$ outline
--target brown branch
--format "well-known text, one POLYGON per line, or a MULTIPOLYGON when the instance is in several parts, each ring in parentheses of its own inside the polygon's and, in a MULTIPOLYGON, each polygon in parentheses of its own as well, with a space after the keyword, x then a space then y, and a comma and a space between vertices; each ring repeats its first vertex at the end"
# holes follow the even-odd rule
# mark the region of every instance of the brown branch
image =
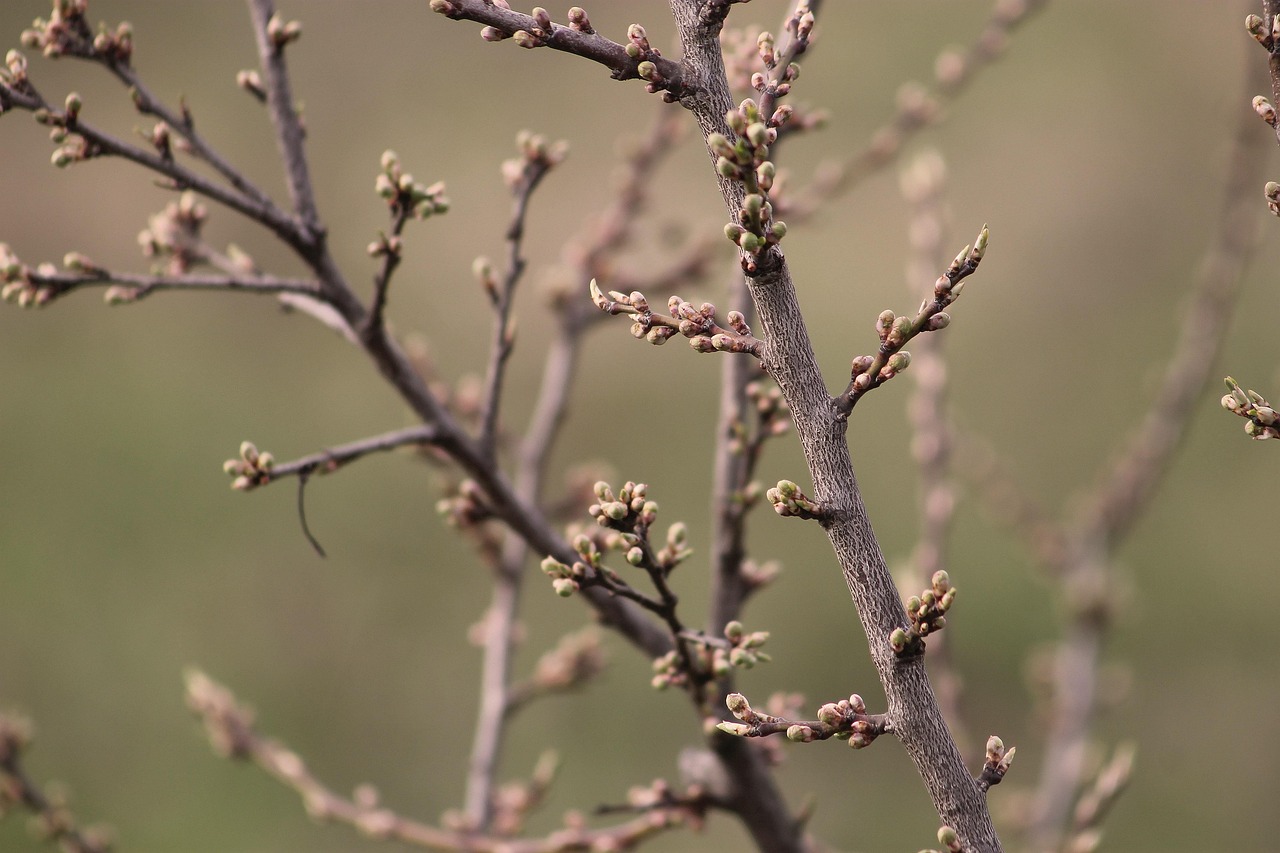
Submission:
POLYGON ((976 40, 964 52, 946 51, 937 57, 933 92, 909 84, 901 89, 896 113, 886 124, 872 134, 868 144, 842 162, 825 168, 800 198, 786 207, 786 218, 794 225, 812 216, 824 204, 855 189, 867 178, 894 161, 910 139, 922 130, 940 123, 945 117, 945 105, 962 95, 980 71, 997 61, 1007 50, 1011 34, 1046 5, 1049 0, 996 0, 993 10, 976 40))
POLYGON ((82 144, 61 148, 54 163, 66 166, 79 160, 112 155, 135 163, 168 178, 172 189, 190 189, 266 226, 291 245, 296 243, 295 226, 291 218, 268 200, 260 201, 219 184, 163 155, 142 149, 69 115, 67 110, 56 108, 44 99, 30 82, 24 80, 22 87, 0 83, 0 104, 34 112, 47 123, 63 127, 70 133, 82 137, 82 144))
POLYGON ((428 849, 477 853, 552 853, 627 848, 662 831, 683 825, 687 813, 684 808, 653 809, 643 816, 612 827, 593 829, 572 823, 541 838, 522 839, 489 835, 434 826, 402 816, 378 803, 376 791, 363 785, 352 798, 341 796, 315 777, 302 759, 283 744, 258 733, 252 715, 227 689, 196 670, 187 674, 187 705, 202 719, 215 751, 228 758, 251 761, 271 776, 299 794, 308 813, 317 820, 341 822, 374 839, 398 841, 428 849))
MULTIPOLYGON (((871 654, 886 692, 890 724, 912 758, 944 823, 955 827, 968 844, 983 852, 1001 849, 986 804, 948 732, 919 656, 897 657, 889 646, 889 634, 908 625, 902 601, 886 566, 857 487, 845 433, 847 423, 828 395, 800 310, 793 281, 781 250, 774 246, 757 255, 748 285, 765 333, 765 364, 780 386, 791 409, 819 501, 831 509, 827 530, 869 640, 871 654)), ((732 105, 718 42, 698 24, 699 3, 689 0, 671 0, 687 66, 699 82, 700 98, 687 100, 705 136, 729 133, 726 116, 732 105)), ((792 849, 794 834, 765 838, 768 829, 743 816, 758 844, 769 849, 792 849)), ((722 176, 719 183, 728 212, 735 222, 745 195, 741 185, 722 176)))
POLYGON ((305 132, 295 105, 284 57, 284 44, 294 39, 283 32, 272 0, 248 0, 262 73, 262 86, 267 98, 267 108, 276 132, 278 148, 285 167, 286 182, 299 225, 309 237, 319 238, 323 233, 304 149, 305 132))
POLYGON ((1048 849, 1063 837, 1073 802, 1084 781, 1084 744, 1096 713, 1098 664, 1111 621, 1110 587, 1113 554, 1154 495, 1210 377, 1232 313, 1244 269, 1257 243, 1260 224, 1254 196, 1265 150, 1253 116, 1242 110, 1230 155, 1222 210, 1212 244, 1208 247, 1175 348, 1169 357, 1160 391, 1129 442, 1114 461, 1103 468, 1101 480, 1068 535, 1066 556, 1059 580, 1070 606, 1069 620, 1056 656, 1053 674, 1052 714, 1037 793, 1038 809, 1031 836, 1038 849, 1048 849))
POLYGON ((4 816, 10 803, 20 805, 34 815, 36 828, 42 837, 58 843, 66 853, 109 853, 111 847, 103 830, 81 828, 65 803, 58 798, 46 793, 28 774, 22 764, 22 752, 29 744, 31 737, 31 726, 26 720, 4 713, 0 718, 0 819, 4 816))
POLYGON ((482 451, 492 457, 495 452, 502 388, 505 370, 514 346, 514 327, 510 318, 516 289, 528 263, 523 254, 523 240, 530 199, 544 177, 564 157, 564 145, 548 146, 541 137, 521 135, 522 157, 512 162, 521 164, 520 173, 513 183, 513 205, 510 222, 505 235, 508 246, 507 270, 500 283, 490 292, 494 313, 494 325, 481 405, 480 427, 478 441, 482 451))
POLYGON ((672 100, 692 93, 682 64, 663 57, 657 50, 640 48, 634 37, 627 46, 598 35, 585 18, 566 26, 503 8, 488 0, 431 0, 431 9, 452 19, 464 19, 487 25, 481 35, 488 41, 496 41, 513 36, 523 48, 545 47, 573 54, 605 66, 614 80, 643 79, 649 82, 649 91, 663 91, 672 100))
POLYGON ((56 272, 42 265, 34 268, 23 267, 8 283, 15 286, 11 292, 6 285, 6 295, 24 304, 42 305, 82 288, 98 286, 111 286, 105 296, 107 301, 114 304, 138 301, 157 291, 184 290, 188 291, 219 290, 267 294, 290 293, 318 297, 318 284, 315 280, 284 278, 268 275, 148 275, 117 272, 95 267, 83 272, 56 272))
POLYGON ((270 454, 262 453, 248 441, 241 445, 240 458, 229 460, 224 464, 224 471, 235 478, 232 485, 238 490, 247 491, 290 476, 307 477, 314 473, 327 474, 370 454, 387 451, 410 445, 427 445, 439 442, 440 429, 433 425, 422 425, 390 432, 338 446, 283 463, 276 463, 270 454))
POLYGON ((1125 537, 1141 510, 1148 505, 1169 464, 1169 460, 1180 444, 1190 417, 1215 369, 1234 309, 1244 271, 1261 235, 1254 194, 1267 148, 1252 115, 1241 109, 1228 168, 1222 208, 1212 245, 1208 247, 1199 271, 1193 295, 1154 402, 1124 448, 1100 470, 1101 482, 1084 513, 1083 526, 1110 543, 1125 537))

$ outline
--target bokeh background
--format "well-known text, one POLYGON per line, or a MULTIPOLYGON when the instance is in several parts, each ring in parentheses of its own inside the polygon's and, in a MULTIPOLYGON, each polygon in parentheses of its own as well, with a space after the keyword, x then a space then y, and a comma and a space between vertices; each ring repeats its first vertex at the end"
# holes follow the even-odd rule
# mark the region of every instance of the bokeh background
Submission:
MULTIPOLYGON (((358 353, 317 324, 254 296, 166 294, 113 310, 88 291, 40 311, 0 310, 0 706, 31 716, 39 730, 29 769, 67 784, 80 817, 114 825, 122 851, 316 851, 399 849, 307 820, 295 796, 254 769, 217 759, 182 703, 181 670, 197 664, 255 706, 263 728, 293 746, 338 790, 371 780, 394 809, 429 819, 460 803, 480 655, 464 636, 487 602, 486 573, 434 513, 438 477, 405 455, 371 458, 309 488, 309 521, 330 555, 317 558, 299 532, 290 483, 247 495, 231 492, 219 467, 247 437, 284 459, 410 423, 409 414, 358 353)), ((947 158, 956 250, 988 221, 992 248, 946 333, 956 420, 992 442, 1032 495, 1056 511, 1091 481, 1149 403, 1217 214, 1230 132, 1251 95, 1267 91, 1264 55, 1242 30, 1249 3, 1063 0, 1025 25, 1007 52, 907 153, 934 146, 947 158)), ((412 225, 390 312, 399 331, 424 334, 449 380, 482 370, 489 316, 468 269, 478 253, 501 257, 508 201, 497 170, 521 127, 570 141, 570 158, 535 197, 509 412, 519 424, 535 391, 548 322, 538 285, 559 262, 561 248, 608 199, 618 140, 644 131, 661 104, 634 84, 614 84, 600 68, 561 54, 483 43, 474 24, 449 22, 416 2, 286 4, 306 32, 290 53, 296 95, 305 103, 313 174, 337 258, 354 282, 372 276, 364 248, 386 216, 372 188, 380 152, 394 147, 419 180, 446 180, 454 207, 446 217, 412 225)), ((1161 493, 1119 555, 1126 598, 1106 656, 1130 675, 1096 730, 1101 742, 1137 741, 1138 770, 1106 829, 1108 851, 1274 850, 1280 775, 1275 447, 1249 442, 1208 388, 1161 493)), ((650 485, 668 522, 684 518, 705 555, 717 359, 637 344, 619 322, 593 331, 557 466, 597 458, 650 485)), ((1009 785, 992 793, 995 810, 1037 771, 1043 741, 1024 676, 1027 653, 1055 636, 1060 611, 1020 545, 967 498, 960 507, 952 560, 962 597, 948 634, 965 683, 967 723, 1020 748, 1009 785)), ((794 98, 832 111, 827 129, 787 147, 785 164, 801 179, 823 160, 856 151, 891 114, 900 82, 930 78, 936 53, 977 36, 991 2, 829 3, 794 98)), ((551 827, 564 809, 621 801, 628 786, 675 773, 675 750, 699 738, 684 698, 648 689, 648 662, 610 638, 611 669, 585 694, 538 703, 515 723, 503 775, 524 776, 545 747, 562 751, 566 770, 535 830, 551 827)), ((112 267, 145 270, 134 236, 170 196, 122 161, 52 169, 45 134, 25 113, 0 117, 0 237, 31 263, 77 249, 112 267)), ((135 23, 137 68, 164 99, 186 98, 209 140, 282 199, 280 170, 265 113, 232 83, 256 59, 243 3, 93 1, 91 16, 135 23)), ((831 387, 841 386, 850 355, 870 349, 877 312, 915 307, 904 287, 907 211, 890 168, 785 241, 831 387)), ((742 676, 749 695, 801 690, 812 705, 859 690, 875 705, 880 694, 843 584, 821 531, 759 511, 752 534, 754 554, 785 563, 783 578, 749 608, 749 625, 771 629, 773 663, 742 676)), ((780 777, 793 805, 816 795, 815 832, 840 850, 915 850, 932 842, 937 821, 903 751, 889 740, 861 753, 827 743, 792 750, 780 777)), ((910 551, 917 522, 903 406, 909 384, 893 383, 861 404, 850 428, 861 483, 887 555, 898 561, 910 551)), ((654 209, 631 259, 658 268, 679 238, 720 231, 723 215, 701 147, 689 141, 653 181, 654 209)), ((1280 225, 1266 214, 1259 183, 1257 211, 1266 229, 1218 372, 1280 396, 1273 258, 1280 225)), ((123 91, 94 67, 32 58, 34 80, 52 101, 80 90, 88 119, 127 134, 139 123, 123 91)), ((528 588, 523 668, 587 613, 534 581, 528 588)), ((673 45, 665 3, 599 2, 588 10, 600 31, 621 39, 630 20, 645 23, 656 46, 673 45)), ((217 245, 234 240, 278 273, 299 269, 263 232, 215 209, 207 233, 217 245)), ((714 817, 704 835, 666 834, 652 850, 727 849, 745 837, 732 821, 714 817)), ((4 46, 49 7, 40 0, 0 3, 4 46)), ((677 580, 692 621, 705 603, 706 569, 695 557, 677 580)), ((803 477, 793 438, 770 450, 761 478, 803 477)), ((759 0, 730 17, 776 27, 786 4, 759 0)), ((19 818, 0 822, 0 850, 34 849, 19 818)), ((716 298, 732 259, 727 244, 713 273, 688 298, 716 298)))

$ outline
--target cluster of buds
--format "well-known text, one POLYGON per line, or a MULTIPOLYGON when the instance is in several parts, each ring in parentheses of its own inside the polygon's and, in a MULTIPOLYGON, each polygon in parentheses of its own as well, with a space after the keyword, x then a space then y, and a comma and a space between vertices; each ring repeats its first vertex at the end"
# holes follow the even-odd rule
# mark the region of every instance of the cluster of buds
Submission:
POLYGON ((891 379, 908 368, 911 362, 910 353, 901 348, 918 334, 945 329, 952 319, 944 310, 958 298, 964 287, 966 278, 977 270, 988 244, 989 230, 984 226, 973 244, 964 248, 953 260, 946 271, 935 281, 932 296, 924 298, 915 317, 898 316, 891 310, 885 310, 878 316, 875 328, 881 343, 876 355, 858 355, 851 360, 850 383, 842 398, 842 403, 848 410, 865 393, 891 379))
MULTIPOLYGON (((778 386, 770 382, 760 381, 753 381, 746 386, 746 396, 756 413, 759 427, 756 444, 768 438, 783 435, 789 431, 791 423, 789 408, 778 386)), ((729 448, 732 453, 739 454, 747 452, 749 438, 745 424, 735 422, 729 448)))
POLYGON ((656 690, 664 690, 674 687, 684 687, 690 682, 689 674, 678 652, 673 650, 657 658, 652 663, 652 671, 651 686, 656 690))
POLYGON ((945 615, 954 602, 957 590, 951 585, 947 571, 939 570, 932 575, 931 588, 909 598, 906 604, 907 615, 911 619, 913 631, 922 638, 942 629, 946 623, 945 615))
POLYGON ((599 631, 592 627, 563 636, 555 647, 542 655, 535 666, 531 684, 534 689, 543 692, 564 691, 576 688, 584 684, 602 671, 605 665, 605 654, 599 631))
POLYGON ((696 305, 673 295, 668 302, 669 315, 653 311, 643 293, 635 290, 628 294, 617 291, 602 292, 593 278, 589 286, 592 303, 610 315, 625 314, 633 321, 631 332, 633 336, 659 346, 678 333, 689 339, 691 346, 698 352, 724 352, 749 353, 759 357, 763 351, 764 342, 754 337, 741 311, 730 311, 726 318, 727 328, 720 325, 716 317, 716 306, 706 302, 696 305))
POLYGON ((647 530, 656 518, 658 504, 647 497, 647 484, 628 481, 620 489, 616 495, 607 482, 599 481, 592 488, 597 501, 589 506, 588 512, 596 521, 599 526, 619 531, 647 530))
MULTIPOLYGON (((551 578, 554 591, 562 597, 568 597, 586 585, 601 584, 619 586, 623 583, 621 577, 603 565, 603 550, 597 538, 585 533, 578 533, 571 539, 571 545, 578 557, 570 566, 551 556, 546 557, 541 564, 541 570, 551 578)), ((629 549, 639 544, 641 540, 634 534, 619 533, 611 546, 629 549)))
MULTIPOLYGON (((800 67, 792 61, 779 71, 780 59, 776 49, 776 41, 772 33, 763 32, 758 36, 756 45, 758 56, 768 73, 756 72, 752 77, 751 84, 754 89, 763 93, 767 92, 774 97, 783 97, 789 94, 792 82, 799 76, 800 67)), ((806 0, 800 0, 784 25, 792 40, 787 52, 794 58, 807 49, 814 28, 815 18, 806 0)))
POLYGON ((717 646, 712 647, 712 671, 718 679, 727 676, 732 669, 749 669, 760 663, 769 662, 772 658, 760 648, 766 643, 770 635, 767 631, 748 632, 740 621, 734 620, 726 624, 723 633, 729 644, 728 648, 717 646))
POLYGON ((1232 377, 1224 379, 1231 392, 1222 398, 1221 403, 1224 408, 1246 419, 1245 432, 1254 439, 1263 440, 1280 437, 1280 414, 1256 391, 1242 389, 1232 377))
POLYGON ((984 765, 978 781, 981 786, 988 788, 992 785, 999 784, 1005 776, 1015 756, 1016 747, 1005 748, 1002 739, 995 735, 991 735, 986 742, 984 765))
MULTIPOLYGON (((1274 16, 1268 21, 1257 15, 1251 14, 1246 17, 1245 26, 1254 39, 1270 53, 1274 50, 1280 37, 1280 15, 1274 16)), ((1252 107, 1263 120, 1280 134, 1280 130, 1277 126, 1277 110, 1265 96, 1260 95, 1253 98, 1252 107)), ((1266 183, 1264 193, 1270 212, 1280 217, 1280 183, 1271 181, 1266 183)), ((1269 438, 1269 434, 1254 437, 1269 438)))
MULTIPOLYGON (((67 94, 64 103, 64 109, 60 111, 42 107, 35 110, 33 115, 38 123, 50 127, 49 135, 51 142, 58 146, 51 155, 50 160, 55 167, 64 168, 73 163, 82 161, 98 155, 100 151, 100 147, 79 135, 73 135, 83 106, 82 98, 77 92, 67 94)), ((17 52, 10 51, 11 57, 17 52)))
POLYGON ((32 270, 15 255, 8 244, 0 243, 0 282, 4 283, 0 291, 0 297, 9 302, 14 302, 23 307, 40 307, 52 300, 57 292, 49 286, 36 283, 32 279, 32 270))
POLYGON ((302 25, 298 20, 286 21, 277 11, 268 21, 266 27, 266 35, 277 53, 287 45, 298 40, 302 33, 302 25))
POLYGON ((223 465, 223 471, 233 478, 231 485, 234 490, 248 491, 271 482, 274 457, 270 452, 260 452, 252 442, 244 441, 240 446, 239 457, 227 460, 223 465))
POLYGON ((476 525, 493 517, 494 513, 479 485, 471 479, 465 479, 459 483, 454 495, 437 500, 436 509, 448 525, 457 529, 465 529, 476 525))
POLYGON ((403 171, 398 155, 394 151, 386 150, 381 157, 381 170, 375 181, 375 191, 388 205, 394 218, 412 216, 418 219, 426 219, 433 215, 448 212, 450 201, 444 194, 445 186, 443 182, 437 182, 427 186, 417 182, 412 174, 403 171))
POLYGON ((110 30, 100 22, 96 36, 92 34, 86 17, 87 0, 55 0, 49 19, 35 18, 32 27, 22 32, 21 42, 24 47, 41 50, 45 57, 54 58, 69 55, 95 58, 125 65, 130 61, 133 50, 133 34, 131 25, 125 21, 110 30))
POLYGON ((517 133, 516 142, 519 156, 503 161, 501 169, 504 182, 512 192, 517 194, 529 191, 536 182, 549 170, 563 161, 568 152, 568 143, 562 139, 551 143, 543 135, 534 133, 528 130, 522 130, 517 133))
POLYGON ((780 480, 776 486, 767 490, 766 496, 779 516, 822 520, 828 514, 821 503, 805 495, 796 483, 789 480, 780 480))
POLYGON ((162 211, 150 217, 147 228, 140 232, 137 239, 145 257, 157 259, 167 259, 163 269, 171 275, 183 275, 204 258, 201 235, 202 227, 208 215, 208 210, 192 191, 184 191, 176 202, 169 202, 162 211))
MULTIPOLYGON (((530 778, 526 780, 508 782, 498 787, 493 794, 492 832, 501 837, 513 837, 522 832, 526 818, 543 802, 559 770, 561 762, 558 754, 553 750, 547 750, 540 755, 530 778)), ((456 826, 457 831, 476 831, 478 826, 456 826)))
POLYGON ((757 103, 751 99, 745 99, 738 108, 727 113, 726 118, 729 127, 737 138, 732 142, 723 134, 711 133, 706 142, 717 159, 716 168, 722 177, 743 184, 745 193, 736 221, 725 225, 725 236, 742 249, 744 269, 754 273, 757 257, 768 247, 777 244, 786 234, 786 223, 773 220, 773 207, 768 198, 777 174, 775 165, 768 159, 769 147, 777 138, 779 125, 787 120, 790 108, 780 107, 770 116, 763 116, 757 103))
POLYGON ((748 399, 755 409, 763 425, 774 435, 786 434, 790 426, 790 410, 779 387, 774 382, 754 381, 747 385, 745 391, 748 399))
POLYGON ((716 728, 729 734, 747 737, 761 737, 782 733, 791 741, 805 743, 829 739, 846 740, 853 749, 866 748, 886 729, 883 715, 867 715, 864 699, 856 693, 846 699, 822 705, 819 709, 815 720, 799 721, 755 711, 743 694, 733 693, 726 698, 726 706, 740 723, 720 722, 716 728))

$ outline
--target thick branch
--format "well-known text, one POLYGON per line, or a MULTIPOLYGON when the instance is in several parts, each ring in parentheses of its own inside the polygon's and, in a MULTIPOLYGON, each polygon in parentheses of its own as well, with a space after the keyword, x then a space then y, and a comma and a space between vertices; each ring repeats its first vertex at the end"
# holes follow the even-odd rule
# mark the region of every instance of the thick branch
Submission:
MULTIPOLYGON (((810 342, 787 265, 781 251, 774 247, 759 255, 756 275, 747 282, 765 332, 765 365, 778 382, 793 413, 818 500, 833 510, 826 527, 860 615, 887 698, 891 729, 899 736, 922 776, 944 824, 954 827, 968 844, 983 852, 1001 849, 986 804, 947 730, 920 657, 897 658, 889 647, 888 637, 895 628, 907 629, 908 623, 901 600, 886 566, 857 487, 842 420, 826 388, 810 342)), ((671 0, 690 76, 698 81, 700 97, 684 101, 693 110, 705 132, 725 133, 724 116, 731 104, 716 36, 699 25, 697 1, 671 0)), ((722 194, 732 217, 741 206, 742 189, 722 179, 722 194)))

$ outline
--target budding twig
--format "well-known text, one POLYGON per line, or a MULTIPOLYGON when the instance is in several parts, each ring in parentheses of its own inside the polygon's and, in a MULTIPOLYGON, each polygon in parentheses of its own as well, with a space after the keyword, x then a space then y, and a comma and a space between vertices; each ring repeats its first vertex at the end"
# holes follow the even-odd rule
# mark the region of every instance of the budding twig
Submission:
POLYGON ((375 789, 362 785, 351 798, 340 795, 317 778, 298 755, 283 744, 259 734, 251 713, 224 687, 196 670, 187 674, 187 705, 202 719, 215 751, 227 757, 253 762, 278 781, 297 792, 309 814, 317 820, 345 823, 369 838, 398 841, 428 849, 474 853, 562 853, 573 850, 624 849, 658 833, 682 825, 686 818, 679 807, 654 809, 637 818, 612 827, 591 830, 570 817, 565 826, 541 838, 512 838, 435 826, 405 817, 382 805, 375 789))

